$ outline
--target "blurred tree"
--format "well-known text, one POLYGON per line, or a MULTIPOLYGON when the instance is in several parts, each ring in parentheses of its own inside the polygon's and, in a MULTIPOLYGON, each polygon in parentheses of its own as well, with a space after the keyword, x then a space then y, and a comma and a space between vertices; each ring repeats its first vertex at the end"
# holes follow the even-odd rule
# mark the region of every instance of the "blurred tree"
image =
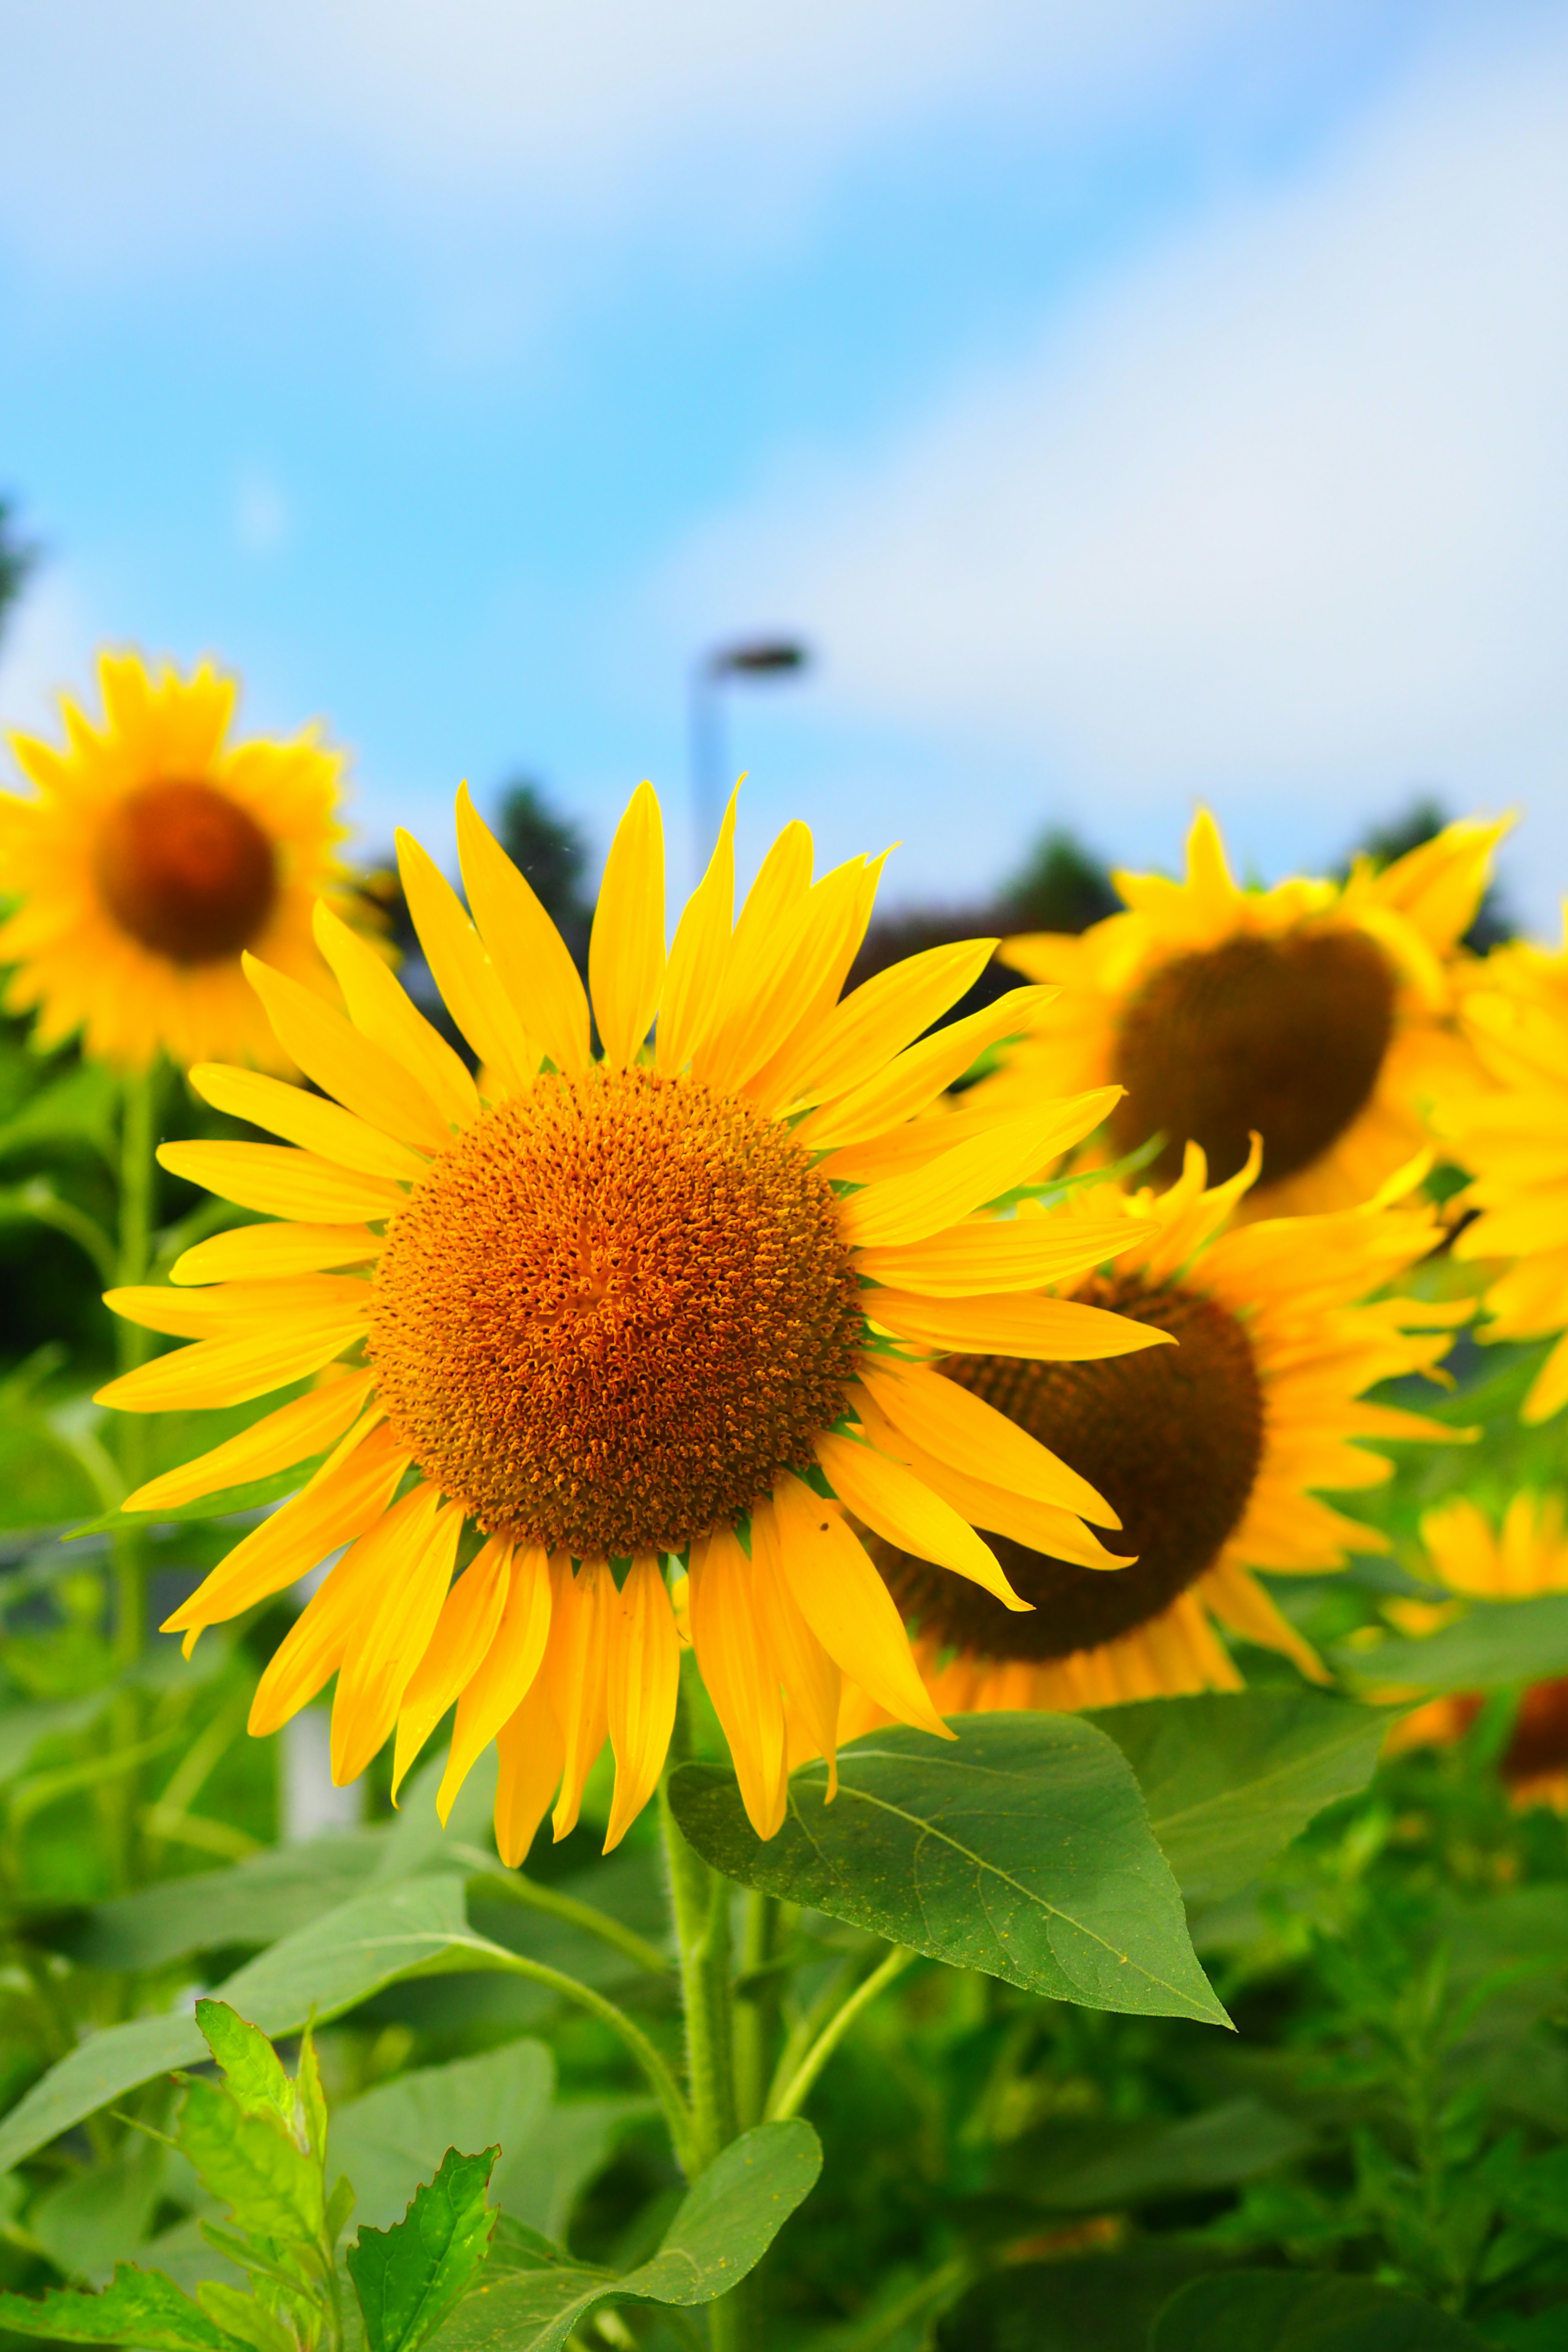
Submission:
MULTIPOLYGON (((1369 856, 1380 869, 1436 837, 1450 821, 1447 811, 1435 795, 1424 793, 1413 800, 1402 814, 1367 827, 1338 870, 1342 876, 1347 874, 1356 855, 1369 856)), ((1479 955, 1516 937, 1519 927, 1496 882, 1488 887, 1475 919, 1464 937, 1464 944, 1479 955)))
POLYGON ((38 548, 20 536, 15 522, 15 501, 0 495, 0 635, 4 635, 7 615, 16 602, 39 557, 38 548))
POLYGON ((1121 902, 1106 866, 1067 829, 1054 826, 1041 837, 1029 857, 1001 892, 1002 907, 1010 913, 1010 929, 1078 933, 1121 909, 1121 902))
POLYGON ((552 808, 537 782, 520 776, 503 787, 497 809, 496 835, 508 855, 525 876, 546 911, 551 915, 579 966, 585 967, 594 902, 583 887, 589 850, 578 826, 552 808))

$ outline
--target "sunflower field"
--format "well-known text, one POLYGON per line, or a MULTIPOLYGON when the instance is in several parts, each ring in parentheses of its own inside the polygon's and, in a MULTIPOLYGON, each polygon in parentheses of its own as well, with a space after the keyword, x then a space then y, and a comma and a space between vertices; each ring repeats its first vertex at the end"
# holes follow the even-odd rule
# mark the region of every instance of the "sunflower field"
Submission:
POLYGON ((1485 917, 1500 822, 1458 821, 1333 876, 1242 884, 1202 811, 1180 877, 1120 872, 1080 923, 872 950, 880 856, 816 874, 810 832, 789 824, 737 898, 731 802, 697 891, 668 909, 660 803, 639 786, 611 842, 590 924, 560 923, 463 790, 456 874, 400 835, 395 875, 353 866, 331 745, 244 737, 232 678, 110 655, 51 739, 18 737, 0 819, 0 2326, 8 2343, 110 2343, 152 2352, 1552 2352, 1568 2331, 1568 963, 1485 917))

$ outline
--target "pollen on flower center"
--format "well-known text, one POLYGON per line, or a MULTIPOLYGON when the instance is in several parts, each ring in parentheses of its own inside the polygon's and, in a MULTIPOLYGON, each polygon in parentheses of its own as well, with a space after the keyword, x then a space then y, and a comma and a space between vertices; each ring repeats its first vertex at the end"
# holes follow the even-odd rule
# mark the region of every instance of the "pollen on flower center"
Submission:
POLYGON ((1263 1455, 1263 1397, 1250 1341, 1237 1318, 1201 1294, 1128 1277, 1093 1279, 1077 1294, 1087 1301, 1171 1332, 1179 1344, 1096 1361, 1058 1363, 987 1357, 952 1357, 942 1370, 1028 1431, 1091 1482, 1121 1517, 1123 1531, 1107 1538, 1108 1549, 1138 1555, 1133 1565, 1120 1570, 1094 1570, 1046 1557, 1005 1537, 990 1538, 1004 1569, 1035 1613, 1009 1612, 984 1591, 881 1546, 879 1561, 902 1609, 942 1642, 985 1656, 1046 1662, 1107 1642, 1157 1616, 1211 1565, 1243 1515, 1263 1455))
POLYGON ((123 929, 142 944, 179 963, 200 964, 233 956, 258 939, 274 906, 279 882, 273 844, 250 814, 216 787, 197 780, 174 780, 142 786, 111 803, 101 817, 94 850, 94 876, 106 907, 123 929))
POLYGON ((1223 1181, 1244 1165, 1254 1129, 1264 1138, 1263 1182, 1297 1175, 1325 1152, 1367 1103, 1394 1032, 1395 983, 1387 958, 1366 934, 1349 926, 1325 930, 1300 929, 1272 940, 1245 935, 1161 963, 1124 1006, 1115 1043, 1112 1076, 1129 1090, 1112 1113, 1111 1130, 1117 1150, 1128 1151, 1158 1131, 1167 1139, 1151 1174, 1173 1177, 1181 1169, 1183 1146, 1189 1139, 1204 1146, 1211 1181, 1223 1181))
POLYGON ((831 1190, 784 1129, 744 1102, 717 1097, 698 1083, 639 1070, 541 1076, 531 1092, 490 1109, 440 1158, 393 1222, 374 1285, 370 1347, 390 1423, 425 1471, 490 1532, 586 1556, 673 1549, 747 1510, 784 1467, 809 1463, 813 1438, 838 1416, 862 1332, 858 1289, 831 1190))

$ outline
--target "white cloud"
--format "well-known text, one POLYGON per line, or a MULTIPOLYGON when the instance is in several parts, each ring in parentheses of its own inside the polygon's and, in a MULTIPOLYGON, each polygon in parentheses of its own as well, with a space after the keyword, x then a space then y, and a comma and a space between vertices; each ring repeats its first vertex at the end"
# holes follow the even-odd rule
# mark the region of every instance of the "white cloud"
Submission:
POLYGON ((708 237, 806 195, 847 157, 862 158, 890 132, 931 114, 1028 108, 1042 135, 1090 131, 1096 120, 1164 94, 1226 42, 1262 46, 1283 69, 1294 38, 1331 40, 1347 0, 148 0, 130 10, 94 0, 2 1, 7 127, 0 149, 0 213, 16 249, 57 269, 121 269, 131 257, 154 270, 236 244, 284 238, 319 217, 328 190, 341 217, 401 197, 416 231, 431 229, 430 205, 509 202, 536 234, 561 221, 642 225, 650 193, 674 194, 684 235, 708 237))
POLYGON ((1549 36, 1489 57, 1468 52, 1408 87, 1344 148, 1275 200, 1225 210, 1053 325, 1026 361, 964 389, 869 465, 800 455, 742 511, 713 519, 656 592, 689 642, 747 614, 759 586, 831 651, 833 700, 841 720, 942 734, 955 754, 1020 758, 1103 838, 1173 835, 1194 793, 1212 794, 1264 855, 1317 854, 1419 781, 1465 802, 1532 805, 1519 887, 1542 921, 1568 865, 1568 43, 1557 16, 1549 36))

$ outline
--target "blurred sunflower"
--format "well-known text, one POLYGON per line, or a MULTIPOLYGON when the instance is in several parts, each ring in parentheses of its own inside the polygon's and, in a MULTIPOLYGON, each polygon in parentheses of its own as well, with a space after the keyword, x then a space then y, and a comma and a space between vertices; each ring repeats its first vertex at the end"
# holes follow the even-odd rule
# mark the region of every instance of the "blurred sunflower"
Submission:
POLYGON ((167 1624, 188 1636, 271 1595, 348 1544, 261 1678, 251 1727, 270 1731, 335 1676, 333 1772, 353 1778, 395 1728, 398 1777, 456 1701, 442 1814, 480 1750, 500 1742, 499 1843, 517 1861, 553 1797, 557 1837, 576 1822, 584 1778, 608 1736, 617 1766, 607 1843, 615 1844, 657 1784, 676 1708, 678 1636, 661 1562, 686 1557, 692 1640, 760 1832, 780 1825, 790 1746, 831 1750, 844 1679, 895 1717, 942 1734, 891 1598, 845 1515, 1023 1610, 972 1520, 970 1496, 992 1497, 1067 1559, 1117 1567, 1082 1520, 1116 1521, 1091 1486, 1003 1414, 930 1367, 955 1347, 1076 1360, 1167 1345, 1164 1328, 1036 1292, 1124 1244, 1124 1215, 1002 1223, 975 1213, 1104 1118, 1108 1089, 997 1119, 962 1143, 919 1113, 1037 999, 1029 990, 926 1038, 992 954, 987 940, 920 955, 837 1000, 870 911, 880 864, 856 858, 812 884, 809 833, 785 828, 732 924, 732 813, 667 957, 660 813, 647 785, 632 799, 608 856, 588 953, 593 1014, 569 953, 525 881, 460 795, 459 852, 474 922, 416 844, 400 841, 402 879, 431 971, 494 1090, 489 1100, 371 950, 321 908, 315 936, 342 988, 347 1016, 255 959, 247 965, 280 1040, 322 1096, 211 1065, 191 1074, 207 1101, 298 1146, 197 1142, 163 1147, 171 1171, 280 1221, 223 1234, 186 1253, 167 1287, 110 1293, 120 1314, 195 1343, 111 1382, 101 1400, 137 1412, 234 1403, 349 1363, 213 1453, 132 1494, 128 1508, 160 1509, 330 1453, 296 1497, 243 1539, 167 1624), (468 1522, 487 1539, 451 1582, 468 1522), (878 1171, 887 1137, 900 1139, 901 1173, 878 1171))
MULTIPOLYGON (((1391 1465, 1355 1441, 1379 1437, 1449 1439, 1453 1433, 1422 1416, 1360 1399, 1377 1381, 1433 1367, 1450 1343, 1440 1328, 1469 1310, 1397 1297, 1360 1304, 1425 1255, 1438 1236, 1431 1210, 1374 1202, 1352 1211, 1225 1226, 1258 1173, 1257 1143, 1244 1170, 1210 1190, 1200 1147, 1188 1144, 1183 1175, 1167 1192, 1125 1197, 1123 1213, 1152 1223, 1072 1297, 1170 1335, 1178 1348, 1099 1363, 1027 1363, 1006 1352, 953 1355, 940 1376, 997 1409, 1082 1472, 1115 1507, 1135 1563, 1113 1577, 1090 1575, 1004 1517, 975 1509, 1012 1583, 1035 1613, 1009 1616, 984 1593, 942 1584, 916 1557, 880 1541, 873 1551, 916 1637, 916 1655, 939 1710, 1068 1709, 1239 1685, 1240 1678, 1211 1621, 1292 1658, 1306 1675, 1322 1679, 1320 1663, 1250 1571, 1315 1573, 1342 1566, 1348 1550, 1387 1549, 1382 1535, 1342 1516, 1311 1490, 1363 1487, 1386 1478, 1391 1465)), ((896 1433, 871 1429, 889 1449, 896 1433)), ((853 1728, 876 1719, 862 1708, 853 1728)))
POLYGON ((1253 1132, 1263 1136, 1262 1172, 1245 1217, 1340 1210, 1367 1199, 1424 1144, 1426 1103, 1474 1070, 1453 1022, 1456 966, 1470 964, 1458 943, 1479 905, 1503 823, 1461 822, 1380 870, 1363 857, 1345 883, 1295 877, 1269 890, 1237 887, 1215 819, 1202 811, 1189 834, 1185 880, 1121 873, 1113 877, 1127 907, 1078 936, 1040 933, 1005 940, 1000 957, 1028 977, 1063 987, 984 1087, 1016 1108, 1034 1095, 1112 1083, 1125 1088, 1110 1117, 1110 1147, 1122 1155, 1159 1133, 1165 1140, 1153 1171, 1174 1178, 1187 1140, 1201 1145, 1216 1182, 1242 1168, 1253 1132))
MULTIPOLYGON (((1503 1261, 1483 1297, 1490 1319, 1477 1331, 1482 1340, 1535 1339, 1568 1329, 1568 956, 1521 944, 1493 950, 1463 1006, 1463 1021, 1489 1085, 1458 1092, 1440 1108, 1438 1123, 1474 1181, 1454 1205, 1479 1211, 1456 1237, 1455 1256, 1468 1261, 1503 1261)), ((1534 1424, 1552 1417, 1568 1399, 1568 1339, 1565 1335, 1548 1356, 1522 1407, 1521 1419, 1534 1424)))
MULTIPOLYGON (((1521 1491, 1512 1496, 1497 1528, 1471 1498, 1458 1496, 1424 1515, 1418 1533, 1433 1579, 1457 1596, 1452 1603, 1389 1600, 1384 1612, 1403 1633, 1419 1637, 1456 1620, 1470 1600, 1500 1601, 1568 1591, 1568 1536, 1562 1494, 1521 1491)), ((1553 1677, 1527 1686, 1498 1767, 1520 1804, 1546 1801, 1568 1811, 1568 1677, 1553 1677)), ((1393 1727, 1386 1745, 1391 1753, 1423 1745, 1452 1745, 1470 1727, 1485 1703, 1479 1693, 1450 1693, 1420 1706, 1393 1727)))
POLYGON ((80 1029, 86 1052, 126 1069, 145 1069, 163 1052, 180 1066, 217 1053, 281 1068, 289 1066, 241 970, 242 952, 253 949, 296 979, 330 985, 310 934, 311 905, 340 876, 331 852, 344 832, 338 821, 342 761, 308 733, 291 740, 226 743, 237 685, 205 665, 186 680, 169 668, 153 673, 136 656, 104 654, 98 664, 105 721, 95 728, 73 702, 62 701, 67 749, 18 734, 10 739, 17 761, 38 790, 35 798, 0 795, 0 874, 21 903, 0 928, 0 961, 16 965, 6 999, 13 1011, 38 1010, 38 1042, 53 1046, 80 1029))

